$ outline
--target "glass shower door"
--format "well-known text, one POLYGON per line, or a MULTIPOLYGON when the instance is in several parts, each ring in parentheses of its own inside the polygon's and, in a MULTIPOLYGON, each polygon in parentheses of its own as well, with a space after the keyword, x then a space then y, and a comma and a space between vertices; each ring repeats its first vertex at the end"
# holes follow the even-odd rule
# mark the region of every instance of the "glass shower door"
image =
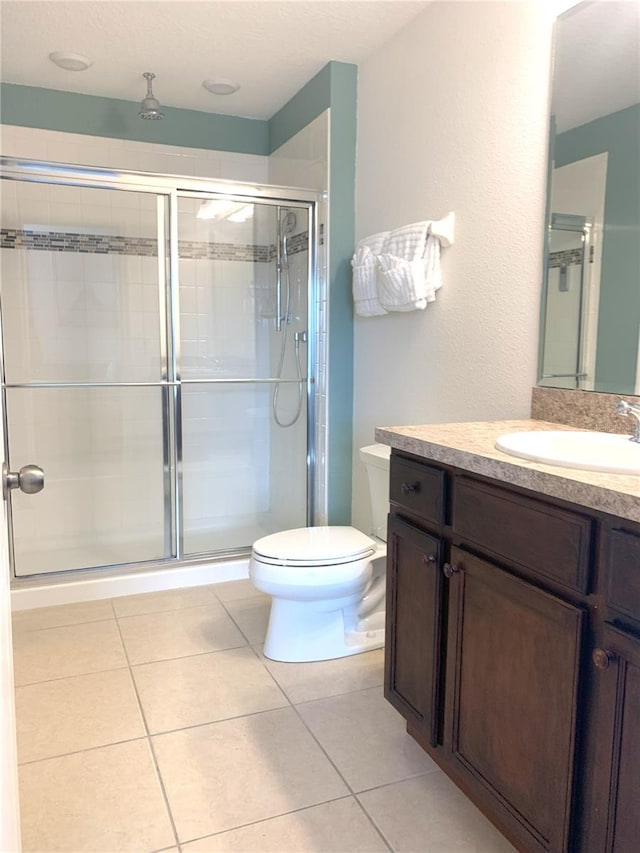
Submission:
POLYGON ((14 491, 10 498, 14 571, 19 576, 167 558, 172 547, 165 497, 170 488, 167 426, 170 400, 166 374, 165 289, 166 197, 155 193, 9 181, 2 182, 2 297, 8 460, 13 471, 30 462, 45 470, 45 490, 33 496, 14 491))
POLYGON ((241 550, 266 533, 307 524, 307 341, 309 266, 307 209, 183 195, 179 199, 179 274, 181 394, 183 554, 188 555, 241 550))
POLYGON ((549 235, 543 332, 542 373, 540 384, 571 389, 586 388, 593 379, 588 372, 585 356, 587 348, 587 323, 590 228, 584 217, 566 214, 552 214, 549 235))

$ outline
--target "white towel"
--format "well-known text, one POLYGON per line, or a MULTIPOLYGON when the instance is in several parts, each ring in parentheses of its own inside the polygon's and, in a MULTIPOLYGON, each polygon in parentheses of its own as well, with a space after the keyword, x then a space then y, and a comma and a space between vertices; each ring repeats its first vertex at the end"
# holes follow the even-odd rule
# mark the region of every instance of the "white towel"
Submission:
POLYGON ((427 294, 424 261, 420 259, 410 261, 386 253, 378 256, 381 272, 378 281, 378 293, 381 306, 388 311, 408 311, 427 308, 427 294))
POLYGON ((435 301, 435 293, 441 286, 440 261, 440 242, 435 236, 427 235, 424 257, 409 260, 387 253, 381 253, 378 257, 381 269, 381 274, 378 280, 378 291, 380 303, 387 311, 398 311, 402 312, 425 309, 428 303, 435 301))
POLYGON ((416 260, 424 257, 427 237, 431 221, 421 221, 404 226, 389 232, 379 253, 387 253, 408 261, 416 260))
POLYGON ((389 232, 380 232, 364 239, 359 242, 351 262, 353 269, 353 296, 356 313, 362 316, 378 316, 388 313, 381 305, 378 296, 377 273, 378 264, 377 257, 387 239, 389 232))
POLYGON ((435 292, 441 288, 442 284, 440 260, 441 246, 441 241, 440 237, 432 235, 430 231, 427 240, 424 262, 425 264, 425 275, 427 290, 427 302, 435 301, 435 292))
POLYGON ((428 284, 425 273, 425 254, 428 242, 429 221, 424 221, 411 224, 390 232, 381 252, 378 256, 381 272, 378 281, 378 289, 380 304, 388 311, 407 311, 424 309, 429 301, 433 301, 434 293, 428 284))

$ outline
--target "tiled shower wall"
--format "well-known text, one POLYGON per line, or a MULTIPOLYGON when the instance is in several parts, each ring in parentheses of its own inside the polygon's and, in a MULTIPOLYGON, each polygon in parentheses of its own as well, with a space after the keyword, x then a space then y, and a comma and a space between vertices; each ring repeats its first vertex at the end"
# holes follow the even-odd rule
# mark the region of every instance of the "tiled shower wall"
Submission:
MULTIPOLYGON (((50 530, 44 530, 52 544, 80 521, 93 541, 106 521, 129 538, 142 529, 154 531, 154 553, 141 549, 140 558, 159 556, 161 547, 162 501, 160 405, 158 389, 147 389, 148 406, 140 406, 125 389, 114 389, 99 403, 85 390, 81 417, 76 404, 68 403, 65 424, 52 424, 46 432, 56 449, 59 467, 74 476, 74 453, 81 434, 91 436, 92 468, 104 470, 104 496, 90 502, 77 485, 63 499, 68 525, 51 515, 50 530), (105 406, 128 424, 126 430, 116 429, 104 412, 105 406), (145 489, 126 489, 133 469, 145 489), (109 458, 118 454, 125 464, 119 473, 109 466, 109 458), (125 432, 133 444, 125 452, 120 444, 125 432), (149 462, 148 470, 140 470, 141 449, 149 462), (59 442, 60 429, 66 430, 67 442, 59 442)), ((110 375, 93 375, 104 368, 107 339, 97 327, 79 341, 66 333, 55 340, 53 362, 62 365, 63 380, 156 381, 157 343, 157 261, 138 246, 135 254, 92 254, 91 260, 81 253, 54 252, 41 245, 37 253, 3 249, 3 275, 21 275, 41 283, 40 292, 31 292, 29 299, 37 301, 42 324, 51 310, 64 310, 70 324, 82 325, 91 312, 90 300, 99 300, 101 322, 109 326, 108 316, 124 307, 113 304, 116 281, 128 280, 127 305, 130 327, 126 342, 127 377, 118 373, 118 365, 109 364, 110 375), (55 298, 46 283, 56 278, 55 298), (22 262, 31 265, 28 271, 13 269, 22 262), (92 282, 80 292, 78 280, 92 282)), ((266 158, 147 145, 19 128, 3 128, 2 154, 114 167, 265 182, 266 158)), ((120 236, 152 240, 155 233, 155 213, 148 208, 152 200, 140 194, 107 193, 115 198, 105 206, 104 192, 57 187, 43 200, 41 187, 22 185, 20 201, 8 190, 2 194, 3 223, 17 228, 27 223, 63 233, 65 223, 78 223, 83 206, 91 211, 92 232, 100 231, 105 240, 120 236), (101 192, 100 204, 91 194, 101 192)), ((286 473, 291 459, 291 433, 287 430, 271 431, 271 455, 259 453, 260 441, 268 441, 268 424, 255 423, 256 463, 239 476, 236 465, 215 466, 215 485, 204 478, 185 479, 185 505, 194 530, 215 527, 216 507, 212 506, 211 492, 227 494, 219 513, 232 511, 227 496, 234 494, 239 509, 263 507, 266 497, 255 484, 263 481, 259 467, 270 464, 286 473), (224 489, 225 476, 233 487, 224 489)), ((213 364, 220 353, 212 352, 200 325, 208 307, 202 303, 208 289, 198 287, 198 279, 215 277, 217 265, 224 264, 229 287, 218 293, 219 300, 246 298, 246 267, 254 269, 257 283, 270 266, 248 258, 232 264, 215 257, 181 259, 181 319, 185 374, 213 364)), ((185 417, 190 427, 185 445, 185 471, 191 459, 198 469, 211 426, 202 414, 212 403, 194 389, 185 394, 185 417)), ((242 320, 242 311, 234 313, 241 328, 229 321, 216 331, 227 365, 236 357, 246 361, 248 336, 256 334, 242 320)), ((11 432, 28 438, 29 424, 48 415, 25 404, 11 432)), ((257 360, 261 349, 270 348, 272 363, 278 349, 272 331, 251 342, 257 360)), ((294 497, 278 476, 271 502, 288 507, 294 497)), ((25 539, 35 523, 36 505, 31 503, 20 514, 25 539)), ((55 380, 55 375, 38 375, 38 359, 24 353, 30 379, 55 380)), ((319 452, 320 521, 324 507, 324 449, 319 452)), ((302 286, 299 267, 304 255, 292 255, 291 272, 294 288, 302 286)), ((318 435, 324 437, 325 408, 318 406, 318 435)), ((183 245, 202 236, 186 231, 179 235, 183 245)), ((282 394, 283 417, 290 417, 291 401, 282 394)), ((197 228, 200 221, 184 216, 183 228, 197 228)), ((236 440, 241 440, 245 425, 240 417, 236 422, 236 440)), ((267 315, 271 282, 265 279, 264 296, 267 315)), ((257 233, 247 234, 246 244, 261 245, 257 233)), ((16 308, 31 323, 33 314, 18 304, 16 308)), ((229 411, 246 412, 246 399, 240 406, 229 405, 229 411)), ((110 555, 109 562, 122 561, 117 553, 110 555)), ((287 368, 294 348, 290 340, 287 368)), ((15 390, 14 394, 31 395, 29 391, 15 390)), ((80 234, 74 239, 89 240, 88 235, 80 234)), ((51 353, 41 354, 49 365, 51 353)), ((87 555, 77 554, 80 565, 87 555)), ((90 490, 88 478, 80 478, 90 490)), ((53 420, 63 417, 58 410, 53 420)))

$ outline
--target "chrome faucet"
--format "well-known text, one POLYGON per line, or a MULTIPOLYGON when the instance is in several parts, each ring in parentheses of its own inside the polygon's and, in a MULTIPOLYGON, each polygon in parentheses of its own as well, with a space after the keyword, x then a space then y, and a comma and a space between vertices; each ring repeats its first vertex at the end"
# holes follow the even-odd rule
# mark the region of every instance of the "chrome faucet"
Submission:
POLYGON ((637 419, 637 424, 634 433, 629 440, 640 444, 640 404, 626 401, 621 399, 617 404, 616 409, 616 414, 623 415, 631 415, 637 419))

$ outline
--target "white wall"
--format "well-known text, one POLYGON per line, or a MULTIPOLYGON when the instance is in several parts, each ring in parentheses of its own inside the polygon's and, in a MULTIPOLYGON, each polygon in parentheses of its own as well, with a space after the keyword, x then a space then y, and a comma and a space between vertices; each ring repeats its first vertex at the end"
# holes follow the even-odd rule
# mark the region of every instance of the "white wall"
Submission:
MULTIPOLYGON (((426 311, 355 320, 354 447, 372 442, 375 426, 528 416, 531 388, 535 382, 542 255, 552 20, 544 3, 535 2, 435 2, 359 68, 356 239, 418 220, 441 217, 452 209, 456 215, 456 244, 443 252, 443 287, 426 311)), ((370 526, 365 480, 355 452, 353 522, 366 531, 370 526)))

